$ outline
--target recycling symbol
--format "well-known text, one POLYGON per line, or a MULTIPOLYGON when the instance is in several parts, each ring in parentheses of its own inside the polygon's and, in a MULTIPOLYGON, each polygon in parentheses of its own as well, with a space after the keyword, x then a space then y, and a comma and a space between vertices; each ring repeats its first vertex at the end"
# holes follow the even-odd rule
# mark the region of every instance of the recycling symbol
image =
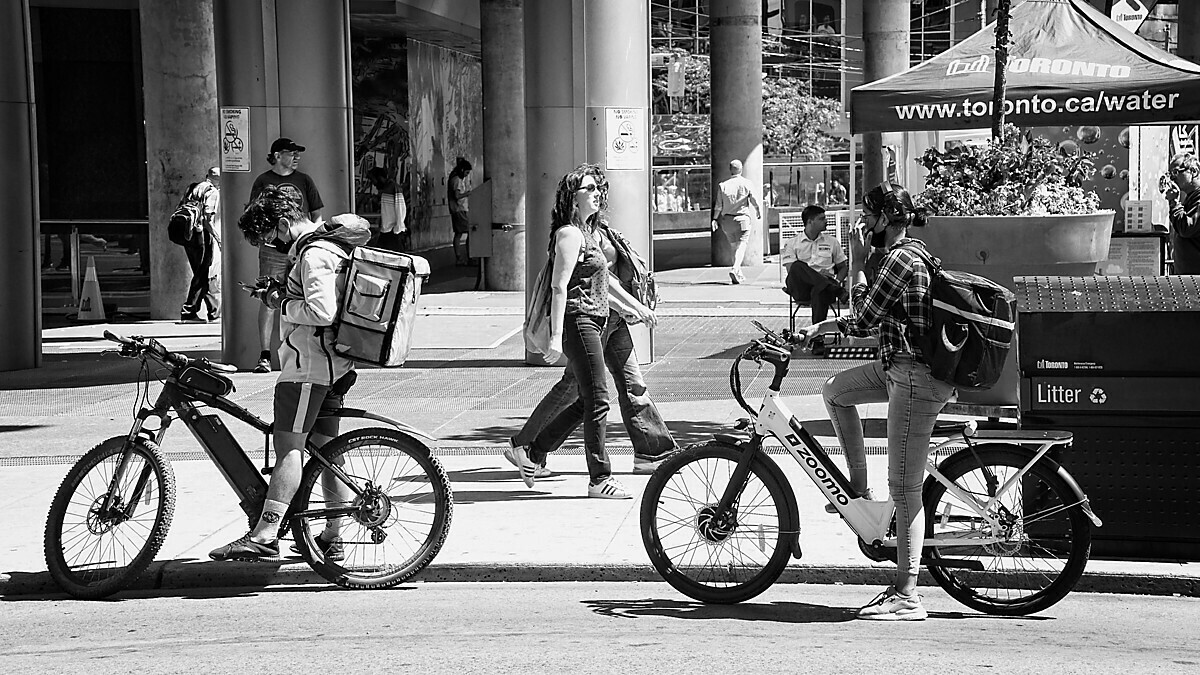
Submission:
POLYGON ((1090 401, 1094 404, 1104 404, 1107 400, 1107 396, 1104 390, 1096 386, 1092 391, 1090 395, 1090 401))

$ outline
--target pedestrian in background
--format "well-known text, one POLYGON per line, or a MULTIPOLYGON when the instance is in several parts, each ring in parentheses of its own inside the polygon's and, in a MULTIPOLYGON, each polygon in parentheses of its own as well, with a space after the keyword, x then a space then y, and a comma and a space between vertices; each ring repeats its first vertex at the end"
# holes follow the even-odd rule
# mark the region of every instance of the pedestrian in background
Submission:
POLYGON ((719 184, 712 212, 712 231, 722 231, 733 250, 733 264, 729 273, 732 284, 738 284, 745 280, 741 270, 749 237, 755 220, 760 220, 762 215, 759 199, 756 194, 756 186, 742 175, 743 166, 740 160, 735 159, 730 161, 729 166, 731 177, 719 184))
POLYGON ((407 210, 404 196, 399 186, 395 180, 389 177, 386 168, 375 166, 368 173, 368 178, 380 193, 380 226, 378 243, 380 247, 395 251, 401 251, 401 234, 407 231, 405 224, 407 210))
POLYGON ((629 500, 633 496, 612 475, 611 461, 606 449, 606 429, 609 401, 605 371, 605 334, 610 316, 610 298, 619 312, 653 322, 653 312, 633 299, 619 284, 609 285, 610 271, 604 245, 607 240, 601 230, 607 222, 607 181, 602 170, 595 164, 582 164, 564 176, 558 185, 551 223, 552 267, 550 307, 550 351, 547 359, 552 362, 564 353, 578 390, 578 400, 547 423, 527 447, 516 446, 506 453, 527 486, 533 487, 539 465, 544 464, 547 453, 558 446, 582 420, 584 431, 585 457, 589 474, 588 497, 629 500))
MULTIPOLYGON (((604 362, 613 379, 623 422, 634 449, 633 470, 635 474, 652 473, 664 459, 679 448, 650 396, 642 375, 628 324, 645 323, 656 325, 657 319, 652 310, 637 300, 634 287, 636 261, 630 243, 605 220, 599 218, 597 231, 609 270, 608 282, 611 293, 610 311, 602 337, 604 362), (624 302, 626 293, 630 302, 624 302)), ((547 445, 542 449, 547 453, 557 450, 582 422, 584 409, 574 371, 567 367, 562 377, 543 398, 517 434, 510 439, 510 448, 503 455, 520 469, 518 448, 531 445, 540 432, 559 415, 566 415, 557 436, 546 439, 547 445)), ((543 458, 535 472, 536 479, 551 475, 543 458)), ((591 177, 604 181, 604 174, 597 167, 589 169, 591 177)), ((601 195, 601 210, 607 212, 607 193, 601 195)))
POLYGON ((470 266, 469 252, 462 244, 462 238, 469 233, 470 226, 469 215, 469 196, 472 191, 469 184, 469 179, 473 166, 469 161, 462 157, 458 157, 454 168, 451 172, 447 182, 448 204, 453 230, 453 246, 457 266, 470 266))
POLYGON ((203 180, 196 184, 188 197, 200 204, 200 228, 183 247, 188 260, 192 275, 187 296, 181 310, 181 320, 185 322, 218 321, 220 314, 220 282, 218 277, 220 268, 220 168, 211 166, 203 180), (207 319, 201 318, 200 312, 207 303, 207 319), (212 272, 215 264, 216 273, 212 272))
MULTIPOLYGON (((257 177, 252 186, 249 201, 251 205, 267 185, 278 186, 297 206, 301 212, 311 220, 316 221, 324 205, 316 186, 311 177, 298 170, 300 158, 306 148, 285 137, 280 137, 272 143, 267 160, 271 168, 257 177)), ((253 373, 266 373, 272 371, 271 352, 272 339, 279 322, 279 311, 263 305, 259 311, 260 356, 253 373)), ((259 276, 282 279, 288 268, 287 245, 264 240, 259 246, 259 276)))
POLYGON ((1193 153, 1177 153, 1170 161, 1168 174, 1170 182, 1162 182, 1169 205, 1170 233, 1174 274, 1189 275, 1200 274, 1200 161, 1193 153))

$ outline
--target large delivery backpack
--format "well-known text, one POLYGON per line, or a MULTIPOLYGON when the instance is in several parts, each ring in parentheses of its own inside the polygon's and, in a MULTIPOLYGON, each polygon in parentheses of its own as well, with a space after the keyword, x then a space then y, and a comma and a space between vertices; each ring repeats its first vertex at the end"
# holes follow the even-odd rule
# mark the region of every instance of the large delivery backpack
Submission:
POLYGON ((1013 342, 1015 330, 1016 304, 1014 293, 990 279, 969 273, 942 269, 923 248, 916 246, 902 246, 923 260, 931 275, 932 316, 929 330, 918 338, 917 344, 934 377, 964 390, 982 390, 991 388, 999 380, 1013 342))
POLYGON ((194 235, 202 229, 203 205, 204 201, 203 196, 198 196, 194 194, 199 182, 190 184, 180 200, 175 211, 171 215, 168 221, 167 232, 170 241, 184 247, 190 243, 194 235))
POLYGON ((424 258, 377 248, 358 246, 349 252, 346 287, 337 323, 336 352, 350 360, 386 367, 401 366, 409 353, 417 305, 423 283, 430 273, 429 264, 424 258))

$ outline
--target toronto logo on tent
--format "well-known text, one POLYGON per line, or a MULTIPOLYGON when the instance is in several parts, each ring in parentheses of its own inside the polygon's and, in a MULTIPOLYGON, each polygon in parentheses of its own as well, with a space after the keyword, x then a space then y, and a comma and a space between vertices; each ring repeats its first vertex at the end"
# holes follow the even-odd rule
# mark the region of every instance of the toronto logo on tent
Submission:
MULTIPOLYGON (((1128 78, 1131 74, 1131 68, 1126 65, 1114 65, 1062 59, 1050 59, 1037 57, 1028 58, 1020 57, 1011 59, 1008 63, 1007 70, 1013 73, 1032 73, 1109 78, 1128 78)), ((985 54, 977 58, 965 60, 957 59, 949 61, 946 76, 989 72, 991 58, 985 54)))

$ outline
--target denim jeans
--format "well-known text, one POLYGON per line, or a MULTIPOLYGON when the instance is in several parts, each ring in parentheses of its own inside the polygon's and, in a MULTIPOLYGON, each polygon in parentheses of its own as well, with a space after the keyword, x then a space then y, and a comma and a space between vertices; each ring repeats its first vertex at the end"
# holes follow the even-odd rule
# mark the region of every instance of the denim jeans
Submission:
MULTIPOLYGON (((615 312, 611 312, 605 328, 604 361, 613 379, 623 422, 637 456, 653 459, 676 450, 677 445, 659 411, 650 397, 640 369, 627 323, 615 312)), ((566 410, 579 399, 577 383, 572 369, 568 367, 561 378, 542 399, 521 429, 512 439, 513 446, 530 445, 534 437, 556 416, 566 410)), ((579 407, 580 416, 564 438, 568 437, 582 420, 582 407, 579 407)), ((545 452, 557 451, 558 445, 544 447, 545 452)))
POLYGON ((605 445, 605 439, 609 400, 605 371, 603 336, 607 319, 579 314, 566 316, 564 322, 563 349, 578 389, 579 397, 543 427, 530 444, 530 459, 535 463, 542 463, 550 450, 559 447, 582 420, 584 429, 585 457, 592 485, 597 484, 611 476, 611 464, 605 445))
POLYGON ((925 527, 921 498, 930 439, 935 422, 945 404, 955 399, 956 391, 953 386, 932 377, 929 368, 909 355, 896 355, 890 368, 884 372, 881 362, 874 362, 843 371, 826 381, 823 392, 826 407, 850 469, 852 488, 861 493, 866 487, 866 460, 862 424, 855 405, 876 402, 888 402, 887 432, 888 440, 888 473, 889 491, 896 508, 898 563, 895 585, 900 592, 908 594, 915 588, 925 527))

